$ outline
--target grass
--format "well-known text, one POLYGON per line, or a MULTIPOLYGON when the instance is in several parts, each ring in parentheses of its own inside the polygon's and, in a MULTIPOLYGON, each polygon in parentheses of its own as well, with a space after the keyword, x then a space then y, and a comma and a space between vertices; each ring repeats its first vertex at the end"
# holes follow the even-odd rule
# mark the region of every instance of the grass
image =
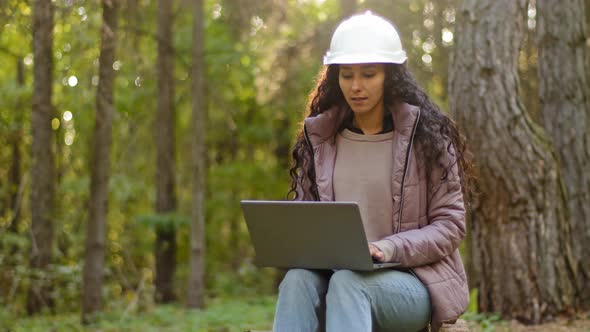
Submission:
POLYGON ((79 313, 68 313, 53 315, 44 315, 28 318, 14 318, 0 308, 0 331, 21 332, 45 332, 49 331, 62 332, 76 332, 80 331, 91 332, 106 332, 133 331, 142 332, 169 331, 173 332, 188 331, 241 332, 252 329, 270 329, 272 322, 276 297, 272 296, 264 296, 228 299, 216 299, 210 300, 206 309, 202 310, 191 310, 178 305, 159 305, 142 312, 126 313, 124 309, 118 310, 114 308, 97 316, 95 322, 90 326, 81 326, 79 313))
MULTIPOLYGON (((14 316, 7 310, 0 307, 0 332, 123 332, 147 332, 164 331, 179 332, 183 331, 200 332, 226 332, 254 330, 271 330, 276 296, 268 295, 263 296, 249 295, 243 295, 231 298, 221 297, 209 300, 207 308, 203 310, 190 310, 178 305, 154 305, 140 311, 127 310, 127 304, 120 302, 113 305, 106 311, 97 316, 94 324, 87 326, 80 325, 80 316, 78 312, 62 313, 54 315, 45 314, 32 317, 14 316)), ((525 326, 512 321, 501 320, 499 315, 468 312, 461 317, 467 320, 473 331, 480 332, 522 332, 527 331, 586 332, 590 332, 590 313, 582 315, 575 320, 569 320, 559 319, 553 322, 535 326, 525 326)))
POLYGON ((505 327, 507 324, 507 322, 501 319, 500 315, 496 314, 486 314, 471 312, 467 312, 460 317, 469 322, 471 327, 476 327, 478 331, 487 332, 495 332, 497 327, 505 327))

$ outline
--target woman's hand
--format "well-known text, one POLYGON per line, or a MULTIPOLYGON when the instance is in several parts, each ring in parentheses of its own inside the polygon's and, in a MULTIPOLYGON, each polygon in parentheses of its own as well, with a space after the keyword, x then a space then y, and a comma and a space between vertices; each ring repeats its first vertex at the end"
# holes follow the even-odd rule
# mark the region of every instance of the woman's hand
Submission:
POLYGON ((380 262, 383 262, 384 256, 383 252, 374 245, 370 244, 369 245, 369 249, 371 256, 375 259, 380 262))

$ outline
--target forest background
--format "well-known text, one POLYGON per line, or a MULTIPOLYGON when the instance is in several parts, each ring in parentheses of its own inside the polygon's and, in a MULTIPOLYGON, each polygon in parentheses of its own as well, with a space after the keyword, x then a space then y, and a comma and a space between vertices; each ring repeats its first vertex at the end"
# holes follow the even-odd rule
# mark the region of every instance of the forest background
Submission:
MULTIPOLYGON (((500 318, 535 325, 561 317, 574 321, 590 309, 590 268, 588 260, 590 225, 590 77, 588 26, 590 1, 326 0, 208 0, 204 1, 128 0, 1 0, 0 9, 0 329, 10 331, 82 330, 81 320, 90 330, 239 330, 270 327, 280 270, 255 268, 254 255, 239 206, 240 199, 286 199, 289 181, 290 149, 304 116, 306 103, 334 28, 342 18, 368 9, 395 22, 408 54, 410 70, 441 110, 455 118, 470 142, 480 179, 470 212, 468 238, 461 250, 469 271, 472 298, 468 317, 483 329, 501 328, 500 318)), ((590 329, 582 322, 581 332, 590 329)))

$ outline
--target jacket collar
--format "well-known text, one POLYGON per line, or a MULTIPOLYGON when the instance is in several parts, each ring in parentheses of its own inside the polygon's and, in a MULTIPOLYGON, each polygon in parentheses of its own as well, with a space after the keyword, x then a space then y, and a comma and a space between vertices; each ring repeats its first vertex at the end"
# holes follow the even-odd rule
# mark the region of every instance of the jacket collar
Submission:
MULTIPOLYGON (((333 107, 323 113, 313 117, 309 117, 305 119, 305 124, 308 136, 312 145, 316 146, 328 140, 333 140, 341 123, 344 119, 344 111, 337 107, 333 107)), ((392 114, 394 130, 403 136, 411 136, 414 124, 419 112, 419 107, 402 102, 399 102, 387 107, 392 114)))

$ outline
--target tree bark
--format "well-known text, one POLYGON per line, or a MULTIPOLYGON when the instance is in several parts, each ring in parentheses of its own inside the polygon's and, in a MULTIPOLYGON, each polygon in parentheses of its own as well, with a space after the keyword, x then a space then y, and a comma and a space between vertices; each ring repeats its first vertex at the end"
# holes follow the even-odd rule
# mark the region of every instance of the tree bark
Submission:
POLYGON ((103 22, 101 32, 101 45, 99 61, 99 81, 96 98, 96 112, 94 132, 92 143, 90 169, 91 167, 91 175, 89 209, 89 216, 86 233, 85 254, 83 277, 82 306, 82 322, 88 324, 91 320, 91 314, 102 309, 103 305, 102 292, 105 250, 106 222, 108 207, 108 185, 110 173, 110 154, 112 142, 112 122, 114 111, 113 97, 115 73, 112 66, 115 59, 116 43, 117 10, 119 0, 102 0, 103 14, 103 22))
MULTIPOLYGON (((175 120, 174 97, 175 90, 173 58, 174 54, 172 30, 172 0, 158 0, 158 58, 157 62, 158 84, 158 106, 156 128, 157 166, 156 183, 157 188, 156 207, 156 212, 160 214, 170 213, 176 211, 175 182, 175 120)), ((159 303, 167 303, 175 300, 173 283, 176 265, 176 231, 175 224, 156 226, 156 242, 155 246, 156 270, 155 285, 156 289, 155 300, 159 303)))
MULTIPOLYGON (((521 82, 521 89, 520 94, 527 112, 536 124, 542 125, 543 121, 542 118, 540 101, 538 97, 538 84, 539 78, 537 74, 538 72, 538 64, 536 38, 536 26, 532 29, 528 27, 528 21, 532 19, 527 14, 527 25, 525 29, 523 45, 521 45, 519 65, 519 74, 521 82)), ((536 8, 536 0, 527 0, 529 8, 536 8)))
POLYGON ((192 74, 192 126, 193 130, 192 141, 192 199, 190 244, 191 248, 190 257, 190 272, 187 304, 189 308, 204 308, 205 272, 205 221, 206 167, 207 150, 206 141, 206 118, 205 84, 204 37, 204 8, 203 0, 195 0, 193 6, 193 42, 192 55, 193 59, 192 74))
POLYGON ((590 173, 588 169, 590 162, 590 81, 590 64, 588 60, 589 51, 586 42, 588 36, 583 0, 570 0, 558 2, 543 0, 537 0, 537 36, 539 79, 539 95, 541 99, 545 128, 552 137, 559 158, 568 200, 568 207, 573 238, 572 245, 575 258, 577 262, 575 268, 581 299, 585 308, 590 308, 590 212, 590 173))
POLYGON ((523 35, 526 1, 500 0, 466 0, 457 13, 456 40, 450 75, 450 108, 461 127, 466 129, 466 135, 479 166, 478 198, 474 203, 471 223, 473 260, 479 279, 479 309, 484 312, 500 312, 504 318, 515 318, 528 323, 538 323, 555 315, 569 312, 574 307, 576 292, 574 261, 570 245, 570 229, 566 219, 566 204, 558 166, 551 144, 542 129, 535 125, 526 112, 518 94, 520 88, 517 70, 518 54, 523 35))
POLYGON ((52 114, 52 77, 53 9, 50 0, 35 0, 33 6, 33 23, 34 85, 32 101, 32 156, 31 179, 31 252, 30 263, 31 269, 35 272, 28 291, 27 310, 29 314, 36 314, 45 306, 53 307, 53 301, 50 294, 50 285, 44 283, 40 276, 51 262, 54 232, 53 228, 55 180, 54 159, 52 151, 52 130, 51 126, 52 114))

